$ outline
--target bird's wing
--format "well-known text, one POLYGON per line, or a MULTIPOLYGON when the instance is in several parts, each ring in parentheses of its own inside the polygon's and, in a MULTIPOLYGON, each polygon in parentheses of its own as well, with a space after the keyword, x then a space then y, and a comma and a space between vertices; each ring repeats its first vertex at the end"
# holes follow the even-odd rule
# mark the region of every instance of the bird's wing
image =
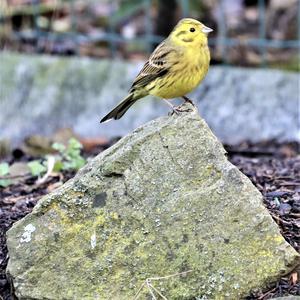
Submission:
POLYGON ((169 45, 165 42, 162 42, 154 51, 147 62, 145 64, 140 72, 135 79, 131 87, 130 92, 134 92, 136 89, 143 88, 151 82, 157 78, 164 76, 168 73, 172 64, 168 58, 171 52, 177 52, 177 50, 169 45))

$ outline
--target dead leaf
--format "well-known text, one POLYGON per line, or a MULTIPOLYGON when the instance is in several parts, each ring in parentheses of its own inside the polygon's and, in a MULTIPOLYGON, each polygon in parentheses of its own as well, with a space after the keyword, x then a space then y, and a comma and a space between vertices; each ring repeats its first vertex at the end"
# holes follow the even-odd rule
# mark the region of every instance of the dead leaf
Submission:
POLYGON ((298 283, 298 273, 297 272, 293 272, 290 277, 290 281, 292 285, 294 285, 298 283))
POLYGON ((99 146, 104 146, 108 144, 109 142, 110 141, 106 138, 102 137, 97 137, 95 138, 85 138, 79 139, 80 143, 84 146, 83 147, 86 151, 90 151, 99 146))
POLYGON ((51 140, 49 138, 39 135, 32 135, 24 140, 24 145, 22 148, 23 151, 29 155, 36 157, 37 156, 42 156, 46 154, 53 153, 54 151, 51 146, 52 144, 51 140))
POLYGON ((62 128, 58 130, 52 135, 51 139, 53 143, 58 143, 63 144, 66 146, 71 138, 74 138, 78 140, 79 138, 71 128, 62 128))

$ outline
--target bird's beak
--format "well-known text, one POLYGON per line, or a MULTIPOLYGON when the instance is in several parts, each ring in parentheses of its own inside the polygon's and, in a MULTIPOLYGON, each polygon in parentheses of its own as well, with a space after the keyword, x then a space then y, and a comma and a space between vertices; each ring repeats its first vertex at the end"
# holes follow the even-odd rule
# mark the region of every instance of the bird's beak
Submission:
POLYGON ((206 26, 203 26, 202 28, 202 32, 207 34, 213 31, 214 30, 206 26))

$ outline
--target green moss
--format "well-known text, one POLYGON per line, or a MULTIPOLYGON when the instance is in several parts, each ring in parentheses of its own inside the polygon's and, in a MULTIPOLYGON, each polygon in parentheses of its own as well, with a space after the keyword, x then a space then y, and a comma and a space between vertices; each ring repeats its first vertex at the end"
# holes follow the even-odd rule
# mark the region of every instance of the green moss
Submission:
MULTIPOLYGON (((132 299, 148 277, 167 277, 151 281, 168 299, 191 299, 196 297, 206 299, 240 299, 250 293, 251 289, 264 286, 281 276, 282 270, 288 271, 296 264, 299 257, 293 249, 287 245, 261 202, 261 196, 248 179, 229 163, 224 156, 224 150, 202 120, 196 114, 184 114, 177 117, 165 118, 153 122, 123 139, 111 148, 102 153, 79 172, 76 177, 58 190, 42 199, 33 212, 9 231, 8 240, 10 255, 9 272, 13 275, 17 294, 20 298, 59 299, 62 289, 68 299, 132 299), (20 243, 20 239, 27 224, 31 224, 36 228, 29 243, 20 243), (106 196, 101 206, 93 206, 95 199, 100 194, 106 196), (192 271, 182 276, 177 274, 192 271)), ((150 298, 150 292, 145 286, 141 292, 141 299, 150 298)))

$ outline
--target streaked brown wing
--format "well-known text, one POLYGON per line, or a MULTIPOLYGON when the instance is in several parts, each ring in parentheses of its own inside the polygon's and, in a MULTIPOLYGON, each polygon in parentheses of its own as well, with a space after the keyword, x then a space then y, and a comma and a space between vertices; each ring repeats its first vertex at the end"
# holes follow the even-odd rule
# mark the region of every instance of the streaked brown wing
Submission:
POLYGON ((176 50, 168 45, 163 41, 154 51, 147 62, 145 64, 140 72, 137 76, 132 85, 130 91, 131 93, 137 89, 142 88, 146 86, 151 82, 157 78, 165 75, 169 72, 171 64, 168 59, 169 53, 176 51, 176 50))

